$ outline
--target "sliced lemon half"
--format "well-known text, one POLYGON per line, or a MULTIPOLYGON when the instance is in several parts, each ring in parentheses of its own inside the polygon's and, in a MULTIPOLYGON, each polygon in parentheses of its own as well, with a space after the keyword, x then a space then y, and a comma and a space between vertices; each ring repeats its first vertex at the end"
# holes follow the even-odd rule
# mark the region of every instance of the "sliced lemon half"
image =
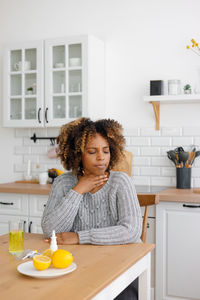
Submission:
POLYGON ((50 267, 49 266, 51 265, 51 258, 47 257, 49 256, 39 255, 35 255, 33 258, 33 264, 36 269, 41 271, 46 269, 50 267))

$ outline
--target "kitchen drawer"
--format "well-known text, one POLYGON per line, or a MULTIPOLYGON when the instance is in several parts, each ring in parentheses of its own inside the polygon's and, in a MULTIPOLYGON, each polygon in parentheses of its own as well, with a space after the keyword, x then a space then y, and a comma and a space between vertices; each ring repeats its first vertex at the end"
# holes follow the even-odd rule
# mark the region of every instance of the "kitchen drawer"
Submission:
POLYGON ((28 213, 28 199, 27 195, 17 194, 0 193, 0 214, 17 215, 27 215, 28 213))
POLYGON ((45 207, 48 200, 48 196, 46 195, 30 195, 29 202, 30 208, 29 215, 35 217, 42 217, 43 212, 45 207))

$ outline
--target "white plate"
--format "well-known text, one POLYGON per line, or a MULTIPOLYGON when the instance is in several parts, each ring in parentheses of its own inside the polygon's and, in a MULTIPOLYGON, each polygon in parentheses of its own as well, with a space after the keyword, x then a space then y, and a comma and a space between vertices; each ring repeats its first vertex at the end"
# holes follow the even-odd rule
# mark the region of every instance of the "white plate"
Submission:
POLYGON ((51 267, 45 270, 41 271, 35 269, 32 261, 29 261, 18 265, 17 269, 21 274, 26 275, 31 277, 42 278, 53 278, 67 274, 75 270, 76 270, 77 266, 74 262, 68 267, 64 269, 59 269, 51 267))

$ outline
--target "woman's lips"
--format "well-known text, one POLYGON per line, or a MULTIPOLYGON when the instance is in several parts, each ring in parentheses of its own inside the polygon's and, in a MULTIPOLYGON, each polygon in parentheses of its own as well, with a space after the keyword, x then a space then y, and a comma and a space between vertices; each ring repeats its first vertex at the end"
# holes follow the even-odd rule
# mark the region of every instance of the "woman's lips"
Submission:
POLYGON ((107 167, 104 165, 95 165, 96 168, 103 169, 107 167))

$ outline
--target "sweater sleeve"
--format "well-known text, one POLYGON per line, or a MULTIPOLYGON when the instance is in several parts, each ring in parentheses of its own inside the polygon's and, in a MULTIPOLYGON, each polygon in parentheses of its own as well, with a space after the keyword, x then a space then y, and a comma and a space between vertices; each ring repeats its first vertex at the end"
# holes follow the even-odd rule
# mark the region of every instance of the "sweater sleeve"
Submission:
POLYGON ((73 223, 78 211, 81 200, 82 202, 83 195, 76 192, 72 189, 73 185, 68 178, 66 173, 64 176, 60 175, 54 182, 51 189, 48 201, 43 214, 41 224, 45 237, 50 237, 54 229, 57 232, 66 232, 71 230, 73 223))
POLYGON ((94 228, 90 230, 78 231, 79 239, 79 244, 96 244, 101 245, 124 244, 131 243, 140 242, 140 238, 142 229, 142 221, 141 212, 134 185, 131 179, 127 174, 121 173, 120 180, 118 184, 117 193, 113 196, 117 197, 117 212, 118 218, 117 222, 115 226, 106 227, 102 228, 94 228))

